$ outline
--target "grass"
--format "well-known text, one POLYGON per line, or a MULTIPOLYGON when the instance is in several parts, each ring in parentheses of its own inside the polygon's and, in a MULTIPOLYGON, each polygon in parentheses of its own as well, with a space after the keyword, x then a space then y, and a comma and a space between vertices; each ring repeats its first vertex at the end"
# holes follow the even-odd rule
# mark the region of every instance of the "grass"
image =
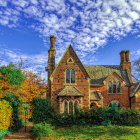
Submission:
POLYGON ((140 126, 91 126, 93 127, 87 126, 74 126, 70 127, 60 127, 55 129, 55 135, 51 137, 51 139, 70 140, 119 140, 136 140, 140 139, 140 126))

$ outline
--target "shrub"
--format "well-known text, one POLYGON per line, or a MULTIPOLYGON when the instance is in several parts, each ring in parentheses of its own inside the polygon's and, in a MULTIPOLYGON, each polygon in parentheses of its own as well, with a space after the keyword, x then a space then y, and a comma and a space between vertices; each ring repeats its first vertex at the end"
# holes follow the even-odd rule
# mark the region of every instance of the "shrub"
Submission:
POLYGON ((6 130, 0 130, 0 139, 2 139, 7 136, 7 135, 11 133, 10 131, 6 130))
POLYGON ((64 126, 81 125, 102 125, 106 126, 115 125, 134 125, 139 124, 140 120, 140 113, 139 115, 138 111, 132 110, 125 110, 127 109, 118 110, 115 104, 111 107, 96 108, 94 107, 90 109, 85 109, 80 110, 76 113, 74 115, 70 114, 58 114, 54 116, 51 123, 56 126, 64 126))
POLYGON ((38 139, 45 137, 52 136, 54 133, 53 129, 54 129, 50 124, 44 123, 38 123, 40 124, 35 124, 33 128, 33 137, 36 138, 40 138, 38 139))
POLYGON ((54 117, 56 113, 54 109, 51 105, 49 101, 47 100, 49 99, 44 99, 36 98, 32 101, 33 109, 32 115, 33 117, 33 122, 36 123, 40 123, 46 121, 50 122, 54 117))
POLYGON ((0 130, 7 130, 12 124, 12 114, 13 110, 8 101, 4 100, 3 100, 1 101, 0 102, 0 130))
POLYGON ((12 116, 13 120, 13 124, 11 128, 14 132, 15 131, 18 130, 22 125, 23 127, 22 122, 22 121, 23 120, 19 119, 18 113, 18 109, 20 101, 19 102, 18 96, 14 95, 10 93, 8 95, 7 93, 7 97, 6 95, 3 99, 8 101, 12 108, 13 108, 13 112, 12 116))
MULTIPOLYGON (((0 73, 8 78, 8 82, 9 81, 11 85, 18 85, 20 87, 22 82, 26 79, 25 78, 20 69, 17 69, 15 65, 11 63, 7 66, 4 66, 0 67, 0 73)), ((1 75, 0 78, 0 79, 4 79, 1 75)))
POLYGON ((127 109, 122 109, 120 112, 120 116, 118 120, 118 124, 121 125, 134 125, 139 124, 140 118, 140 113, 137 111, 133 109, 125 110, 127 109))

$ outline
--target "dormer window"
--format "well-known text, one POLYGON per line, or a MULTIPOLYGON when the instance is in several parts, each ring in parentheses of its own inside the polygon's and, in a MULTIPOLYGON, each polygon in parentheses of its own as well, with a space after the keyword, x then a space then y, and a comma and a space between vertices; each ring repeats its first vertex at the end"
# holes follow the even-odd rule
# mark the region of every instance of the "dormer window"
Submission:
POLYGON ((116 93, 116 81, 113 81, 113 93, 116 93))
POLYGON ((112 84, 110 80, 108 83, 108 93, 112 93, 112 84))
POLYGON ((66 72, 66 83, 75 83, 75 73, 74 69, 71 70, 67 69, 66 72))
POLYGON ((121 91, 121 82, 119 81, 115 82, 117 81, 109 81, 108 84, 108 93, 120 93, 121 91))
POLYGON ((117 83, 117 93, 120 93, 121 84, 119 80, 117 83))

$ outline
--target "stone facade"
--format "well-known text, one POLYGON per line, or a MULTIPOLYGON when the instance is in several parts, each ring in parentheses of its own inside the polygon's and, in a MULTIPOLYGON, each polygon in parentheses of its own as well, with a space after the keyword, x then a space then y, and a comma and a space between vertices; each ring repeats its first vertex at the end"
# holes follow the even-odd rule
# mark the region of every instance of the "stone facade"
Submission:
MULTIPOLYGON (((129 51, 123 51, 120 53, 121 61, 120 65, 113 67, 112 65, 104 66, 84 66, 79 59, 77 55, 70 44, 57 66, 55 66, 55 37, 51 35, 50 39, 51 45, 50 43, 50 48, 48 52, 49 53, 48 58, 48 68, 46 69, 48 72, 48 90, 49 92, 47 96, 50 100, 52 105, 53 105, 57 112, 62 113, 66 110, 69 114, 70 113, 72 109, 74 113, 74 110, 75 106, 79 108, 89 108, 93 106, 99 107, 108 106, 112 104, 110 103, 117 101, 115 102, 119 104, 119 108, 120 107, 130 108, 130 95, 132 92, 135 86, 131 86, 132 81, 131 76, 131 64, 130 60, 129 51), (73 75, 75 81, 73 83, 71 82, 72 78, 73 75), (71 79, 70 82, 65 81, 67 78, 71 79), (111 84, 110 88, 111 92, 107 89, 109 89, 109 81, 111 84), (65 73, 68 69, 69 76, 65 73), (72 69, 74 72, 74 74, 72 74, 72 69), (99 74, 95 73, 98 72, 99 74)), ((139 100, 139 95, 137 98, 131 100, 133 101, 131 102, 135 102, 135 100, 139 100)), ((134 107, 134 103, 133 104, 134 107)))

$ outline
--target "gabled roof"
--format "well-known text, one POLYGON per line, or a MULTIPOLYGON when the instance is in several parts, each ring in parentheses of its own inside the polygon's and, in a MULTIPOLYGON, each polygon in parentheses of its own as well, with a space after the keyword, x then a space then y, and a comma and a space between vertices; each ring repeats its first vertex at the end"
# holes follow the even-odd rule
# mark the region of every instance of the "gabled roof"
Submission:
POLYGON ((114 73, 114 72, 124 80, 126 85, 129 85, 130 83, 128 75, 126 70, 123 70, 120 65, 84 65, 85 68, 87 72, 91 79, 90 84, 91 82, 91 85, 103 86, 104 85, 103 81, 108 77, 114 73))
POLYGON ((130 97, 132 97, 136 94, 137 94, 140 89, 140 82, 136 83, 132 93, 131 92, 130 97))
POLYGON ((114 75, 115 77, 121 81, 123 81, 122 77, 121 77, 115 72, 114 72, 103 81, 105 81, 109 79, 110 79, 110 77, 114 75))
POLYGON ((83 96, 83 94, 74 86, 65 86, 64 89, 62 89, 58 95, 59 96, 83 96))
POLYGON ((50 75, 50 80, 52 78, 58 67, 60 63, 63 59, 65 55, 68 51, 70 49, 72 49, 73 52, 77 58, 77 59, 81 65, 84 71, 88 78, 89 76, 85 68, 79 58, 74 50, 71 45, 71 43, 66 50, 64 54, 58 64, 55 68, 51 76, 50 75))
POLYGON ((90 100, 98 101, 101 100, 100 95, 99 97, 98 91, 91 91, 90 94, 90 100))

